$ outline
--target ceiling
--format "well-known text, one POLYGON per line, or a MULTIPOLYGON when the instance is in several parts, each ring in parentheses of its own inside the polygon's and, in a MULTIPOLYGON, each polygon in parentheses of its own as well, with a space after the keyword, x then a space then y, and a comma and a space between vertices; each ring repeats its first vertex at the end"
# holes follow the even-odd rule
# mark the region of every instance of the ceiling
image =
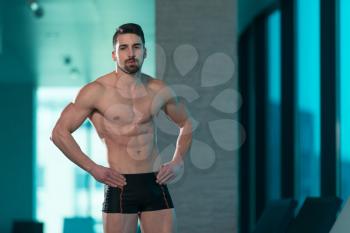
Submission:
POLYGON ((154 75, 155 19, 155 5, 154 0, 130 0, 126 1, 118 0, 38 0, 44 11, 43 18, 36 18, 31 11, 27 0, 10 0, 6 3, 2 0, 0 28, 1 40, 0 55, 1 81, 20 82, 30 81, 34 78, 37 86, 79 86, 104 74, 113 70, 114 64, 111 59, 112 43, 112 37, 116 27, 127 22, 135 22, 141 25, 144 29, 149 56, 144 65, 144 71, 154 75))

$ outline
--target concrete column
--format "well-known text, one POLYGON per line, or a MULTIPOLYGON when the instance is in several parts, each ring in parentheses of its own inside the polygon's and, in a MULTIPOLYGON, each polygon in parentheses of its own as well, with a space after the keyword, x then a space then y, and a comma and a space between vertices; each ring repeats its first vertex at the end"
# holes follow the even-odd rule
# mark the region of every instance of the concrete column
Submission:
MULTIPOLYGON (((193 135, 194 139, 191 150, 186 157, 184 173, 181 179, 169 186, 176 209, 179 232, 203 233, 224 232, 237 232, 238 192, 238 167, 237 150, 244 140, 244 130, 240 128, 239 122, 236 120, 241 100, 237 89, 236 52, 236 0, 209 1, 195 0, 188 1, 182 0, 173 1, 169 0, 156 0, 156 7, 157 79, 163 79, 186 103, 191 113, 198 125, 193 135), (240 133, 243 137, 237 137, 240 133)), ((170 127, 160 125, 158 140, 164 157, 171 157, 174 149, 176 137, 170 127)))

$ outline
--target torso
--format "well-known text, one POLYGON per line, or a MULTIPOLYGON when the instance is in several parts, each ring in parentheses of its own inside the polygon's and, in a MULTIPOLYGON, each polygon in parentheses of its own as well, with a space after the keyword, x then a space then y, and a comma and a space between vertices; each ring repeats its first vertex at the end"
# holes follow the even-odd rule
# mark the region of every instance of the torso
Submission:
POLYGON ((145 75, 142 76, 143 83, 132 90, 119 89, 116 84, 117 78, 113 72, 96 80, 104 86, 104 92, 97 104, 96 109, 89 118, 97 131, 99 136, 104 142, 107 148, 107 153, 109 166, 119 172, 125 174, 150 172, 160 170, 155 160, 158 156, 156 129, 154 122, 154 118, 160 110, 163 104, 162 100, 156 99, 156 91, 152 85, 153 79, 145 75))

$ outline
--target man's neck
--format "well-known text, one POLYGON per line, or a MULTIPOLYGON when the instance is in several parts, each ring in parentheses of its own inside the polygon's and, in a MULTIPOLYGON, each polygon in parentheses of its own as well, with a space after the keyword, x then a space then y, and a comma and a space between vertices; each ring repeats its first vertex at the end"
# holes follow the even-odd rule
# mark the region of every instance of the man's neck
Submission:
POLYGON ((124 71, 116 69, 115 71, 115 75, 118 80, 117 83, 117 87, 122 88, 133 88, 141 84, 142 82, 141 77, 142 75, 140 71, 137 72, 133 74, 125 73, 124 71))

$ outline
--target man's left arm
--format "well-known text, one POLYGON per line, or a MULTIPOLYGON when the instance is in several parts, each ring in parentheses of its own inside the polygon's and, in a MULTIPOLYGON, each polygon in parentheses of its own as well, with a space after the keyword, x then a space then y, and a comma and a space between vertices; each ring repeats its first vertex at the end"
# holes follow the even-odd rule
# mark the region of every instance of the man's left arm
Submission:
POLYGON ((183 166, 184 157, 191 145, 192 139, 192 121, 189 113, 184 103, 178 100, 174 93, 170 89, 166 88, 165 94, 166 102, 163 107, 163 110, 166 114, 179 128, 179 133, 176 144, 176 148, 174 153, 173 158, 170 162, 163 164, 157 176, 157 182, 161 184, 169 182, 177 176, 183 166))

